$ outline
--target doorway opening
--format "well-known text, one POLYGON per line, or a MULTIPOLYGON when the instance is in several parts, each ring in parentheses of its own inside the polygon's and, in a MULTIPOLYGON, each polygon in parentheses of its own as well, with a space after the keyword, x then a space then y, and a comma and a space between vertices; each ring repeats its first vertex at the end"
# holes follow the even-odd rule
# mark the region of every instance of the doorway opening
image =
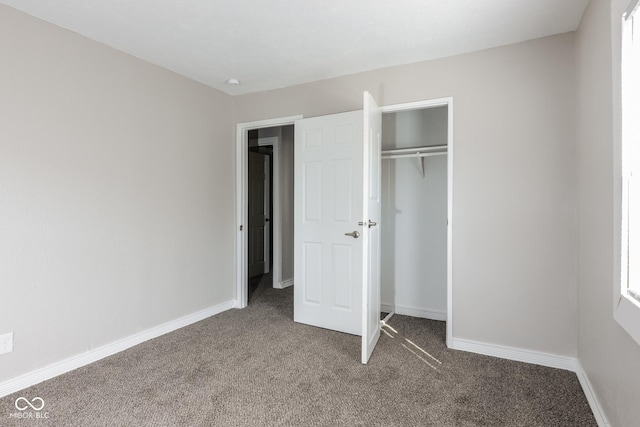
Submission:
POLYGON ((298 117, 280 119, 238 124, 237 131, 237 191, 238 197, 237 207, 238 217, 237 273, 236 307, 245 308, 259 285, 282 289, 293 285, 293 154, 294 122, 298 117))

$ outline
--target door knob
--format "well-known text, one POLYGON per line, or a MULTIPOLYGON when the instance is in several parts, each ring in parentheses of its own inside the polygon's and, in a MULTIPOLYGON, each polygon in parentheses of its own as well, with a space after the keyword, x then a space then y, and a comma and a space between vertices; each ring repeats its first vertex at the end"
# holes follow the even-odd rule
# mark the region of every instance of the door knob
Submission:
POLYGON ((350 236, 357 239, 360 235, 361 234, 357 231, 354 231, 350 233, 345 233, 345 236, 350 236))

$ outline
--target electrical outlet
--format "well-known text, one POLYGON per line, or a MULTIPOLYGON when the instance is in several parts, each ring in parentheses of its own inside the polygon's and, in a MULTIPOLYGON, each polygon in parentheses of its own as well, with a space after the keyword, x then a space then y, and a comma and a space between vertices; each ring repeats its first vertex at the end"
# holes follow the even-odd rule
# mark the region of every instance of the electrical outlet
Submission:
POLYGON ((0 354, 2 354, 9 353, 13 351, 13 332, 5 334, 1 335, 0 336, 0 354))

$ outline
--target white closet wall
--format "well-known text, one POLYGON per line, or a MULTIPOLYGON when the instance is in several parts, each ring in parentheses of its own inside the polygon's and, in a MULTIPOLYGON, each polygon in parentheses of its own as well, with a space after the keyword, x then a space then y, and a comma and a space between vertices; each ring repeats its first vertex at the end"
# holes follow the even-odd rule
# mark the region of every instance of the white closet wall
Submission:
MULTIPOLYGON (((383 311, 395 311, 395 313, 446 321, 447 257, 447 154, 424 158, 424 177, 421 168, 419 158, 382 160, 382 193, 383 199, 381 269, 381 295, 383 311)), ((383 115, 382 130, 382 150, 447 144, 447 107, 438 107, 383 115)))

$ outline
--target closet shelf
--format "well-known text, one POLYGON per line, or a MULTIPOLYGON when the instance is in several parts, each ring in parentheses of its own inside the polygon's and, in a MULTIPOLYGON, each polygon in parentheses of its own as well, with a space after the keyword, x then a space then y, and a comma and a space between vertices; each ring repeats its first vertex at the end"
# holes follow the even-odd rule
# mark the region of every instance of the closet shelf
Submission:
POLYGON ((424 157, 443 155, 447 155, 447 145, 439 145, 435 146, 430 146, 406 148, 399 149, 385 150, 381 151, 381 159, 385 160, 389 159, 412 158, 419 158, 423 177, 425 176, 424 169, 424 157))

